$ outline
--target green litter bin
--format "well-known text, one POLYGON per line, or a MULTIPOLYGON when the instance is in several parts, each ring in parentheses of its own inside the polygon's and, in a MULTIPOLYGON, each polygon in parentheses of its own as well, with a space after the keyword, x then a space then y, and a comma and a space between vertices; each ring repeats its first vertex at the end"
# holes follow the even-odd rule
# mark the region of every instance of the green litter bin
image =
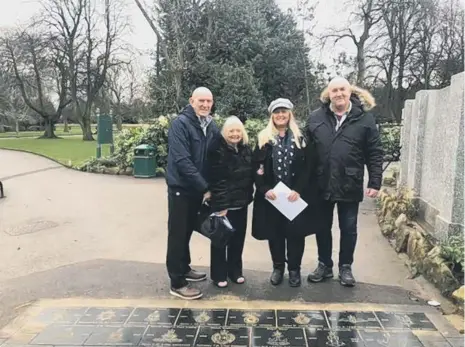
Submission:
POLYGON ((141 178, 150 178, 156 176, 156 168, 157 166, 155 152, 155 148, 151 146, 146 144, 138 145, 134 150, 133 176, 141 178))

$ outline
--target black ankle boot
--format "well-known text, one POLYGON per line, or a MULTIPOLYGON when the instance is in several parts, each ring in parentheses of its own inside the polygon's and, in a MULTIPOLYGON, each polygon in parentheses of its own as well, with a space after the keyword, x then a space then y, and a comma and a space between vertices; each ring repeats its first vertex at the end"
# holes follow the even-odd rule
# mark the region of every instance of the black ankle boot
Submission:
POLYGON ((301 284, 301 275, 299 270, 291 270, 293 271, 289 271, 289 285, 292 287, 299 287, 301 284))
POLYGON ((272 273, 271 278, 270 276, 270 281, 272 285, 278 285, 282 283, 284 274, 284 270, 280 268, 275 268, 272 273))

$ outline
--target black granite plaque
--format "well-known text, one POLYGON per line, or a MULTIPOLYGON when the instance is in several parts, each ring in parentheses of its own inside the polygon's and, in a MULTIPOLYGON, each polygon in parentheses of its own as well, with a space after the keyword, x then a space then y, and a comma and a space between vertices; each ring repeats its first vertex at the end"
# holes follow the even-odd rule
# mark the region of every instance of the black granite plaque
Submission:
POLYGON ((227 310, 225 309, 208 309, 204 310, 198 309, 182 309, 182 310, 176 323, 176 326, 213 326, 220 327, 224 326, 226 322, 227 310))
POLYGON ((96 327, 94 326, 77 326, 61 325, 55 324, 57 325, 49 325, 34 338, 30 343, 36 345, 83 345, 92 333, 96 327))
POLYGON ((179 314, 180 309, 176 308, 162 308, 158 309, 150 308, 136 308, 133 312, 125 324, 130 325, 142 325, 167 326, 173 326, 179 314))
POLYGON ((212 346, 217 347, 221 346, 230 347, 249 347, 249 328, 227 328, 205 327, 200 327, 197 338, 195 344, 196 347, 210 347, 212 346))
POLYGON ((142 338, 140 345, 145 346, 153 346, 160 347, 164 346, 177 347, 192 347, 194 344, 195 338, 197 334, 197 328, 191 327, 177 327, 173 328, 163 327, 156 327, 150 326, 145 333, 142 338))
POLYGON ((333 330, 363 329, 382 329, 374 313, 372 312, 352 312, 346 311, 342 312, 332 311, 326 311, 326 313, 330 327, 333 330))
POLYGON ((296 347, 302 347, 306 346, 305 336, 302 328, 271 328, 253 327, 251 334, 252 335, 251 342, 251 347, 289 346, 296 347))
POLYGON ((360 335, 366 347, 423 347, 423 346, 417 337, 410 331, 400 332, 376 331, 359 331, 360 335))
POLYGON ((433 330, 437 330, 436 328, 426 316, 424 313, 408 313, 386 312, 376 312, 376 314, 381 323, 386 330, 433 330))
POLYGON ((89 338, 85 343, 85 345, 119 345, 117 346, 129 345, 133 346, 138 345, 146 328, 144 327, 96 327, 93 332, 89 338))
POLYGON ((88 308, 82 307, 80 308, 47 308, 41 311, 37 316, 33 318, 33 321, 48 325, 53 323, 62 324, 66 325, 67 324, 71 325, 76 323, 81 317, 83 317, 88 308))
POLYGON ((357 330, 337 330, 339 331, 331 330, 323 330, 311 328, 306 328, 305 330, 306 338, 308 343, 308 347, 365 347, 362 339, 357 330))
POLYGON ((329 328, 323 311, 305 311, 283 310, 277 310, 277 317, 278 327, 301 327, 322 328, 320 329, 329 328))
POLYGON ((274 310, 231 310, 228 312, 227 325, 230 326, 253 326, 272 327, 276 327, 276 315, 274 310))
POLYGON ((96 324, 100 325, 115 324, 124 324, 128 319, 130 315, 134 308, 89 308, 81 319, 79 319, 78 324, 96 324))

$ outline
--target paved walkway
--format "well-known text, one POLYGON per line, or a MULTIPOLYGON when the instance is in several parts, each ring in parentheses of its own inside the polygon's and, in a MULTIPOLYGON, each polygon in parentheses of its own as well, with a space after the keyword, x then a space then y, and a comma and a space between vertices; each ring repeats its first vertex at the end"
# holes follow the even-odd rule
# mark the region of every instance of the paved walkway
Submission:
MULTIPOLYGON (((31 313, 21 307, 38 310, 43 308, 43 299, 58 300, 47 303, 48 307, 62 306, 62 298, 72 298, 74 306, 83 309, 102 306, 105 300, 135 300, 129 303, 115 301, 113 306, 184 307, 185 303, 179 300, 171 300, 168 293, 168 284, 164 262, 166 254, 167 222, 166 187, 164 181, 159 179, 146 180, 133 178, 82 173, 64 168, 44 158, 19 152, 0 150, 0 180, 4 181, 6 199, 0 200, 0 243, 2 247, 0 254, 0 327, 16 316, 31 313), (84 303, 85 299, 102 301, 84 303)), ((405 266, 380 232, 373 211, 373 201, 367 201, 362 204, 359 220, 359 238, 354 269, 358 284, 354 289, 343 288, 335 281, 315 285, 306 283, 299 289, 290 289, 286 283, 274 289, 268 283, 271 264, 266 243, 257 241, 248 236, 244 253, 244 263, 247 285, 233 286, 226 290, 215 289, 208 281, 201 284, 205 291, 205 298, 198 303, 188 305, 218 306, 227 309, 239 304, 242 309, 256 302, 264 303, 275 310, 279 305, 316 305, 314 309, 325 309, 320 305, 337 304, 352 305, 353 310, 368 304, 368 310, 406 310, 438 314, 423 304, 424 300, 412 301, 411 294, 427 300, 432 298, 439 299, 435 290, 420 280, 411 280, 405 266)), ((195 267, 208 271, 209 257, 209 242, 200 235, 194 234, 191 244, 192 259, 195 267)), ((314 237, 308 237, 303 264, 303 276, 312 270, 316 263, 316 245, 314 237)), ((335 232, 335 260, 338 252, 338 238, 335 232)), ((50 341, 45 344, 57 344, 50 341)))

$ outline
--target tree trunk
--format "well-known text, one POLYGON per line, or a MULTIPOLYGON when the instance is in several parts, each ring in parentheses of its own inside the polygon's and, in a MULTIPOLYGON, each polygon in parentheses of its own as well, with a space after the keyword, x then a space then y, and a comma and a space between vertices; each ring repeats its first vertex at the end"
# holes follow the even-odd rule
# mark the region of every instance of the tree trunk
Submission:
POLYGON ((117 115, 116 117, 117 123, 117 127, 118 131, 122 131, 122 115, 117 115))
POLYGON ((0 133, 4 133, 5 132, 5 128, 3 124, 0 124, 0 133))
POLYGON ((15 119, 15 128, 16 136, 19 137, 19 131, 20 133, 19 128, 19 120, 17 119, 15 119))
POLYGON ((63 117, 64 126, 64 130, 62 130, 66 133, 69 133, 69 128, 68 121, 67 117, 68 118, 65 114, 63 117))
POLYGON ((92 136, 91 121, 85 118, 82 120, 82 124, 83 138, 84 141, 94 141, 93 134, 92 136))
POLYGON ((44 118, 45 125, 45 129, 44 134, 40 137, 43 138, 50 139, 57 138, 57 137, 54 132, 54 125, 52 121, 48 118, 46 118, 45 120, 44 118))

